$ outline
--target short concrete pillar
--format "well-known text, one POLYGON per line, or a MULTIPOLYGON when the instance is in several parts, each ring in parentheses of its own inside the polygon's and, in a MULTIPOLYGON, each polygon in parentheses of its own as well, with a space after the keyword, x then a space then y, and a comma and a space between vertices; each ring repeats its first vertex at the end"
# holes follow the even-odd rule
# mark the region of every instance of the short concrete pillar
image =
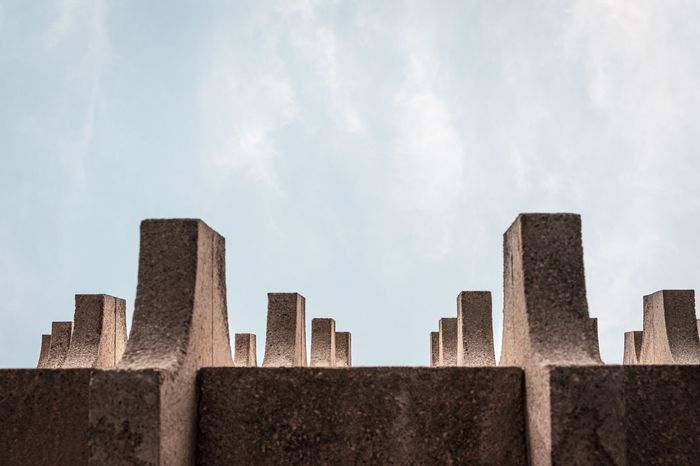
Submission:
POLYGON ((46 368, 48 362, 50 349, 51 339, 51 335, 43 334, 41 340, 41 345, 40 354, 37 366, 37 368, 46 368))
POLYGON ((487 291, 462 291, 457 298, 457 366, 496 366, 495 360, 493 340, 492 315, 492 306, 491 293, 487 291))
POLYGON ((336 367, 336 352, 335 329, 335 320, 330 318, 313 318, 312 323, 311 356, 310 361, 311 367, 336 367))
POLYGON ((693 290, 661 290, 650 295, 644 296, 644 316, 642 345, 640 355, 640 364, 700 364, 700 343, 695 315, 695 302, 693 290))
POLYGON ((430 332, 430 367, 439 367, 439 332, 430 332))
POLYGON ((257 367, 256 348, 256 335, 251 333, 235 333, 235 340, 234 365, 236 367, 257 367))
POLYGON ((336 367, 352 367, 352 355, 351 332, 336 332, 335 336, 336 354, 336 367))
POLYGON ((450 366, 457 366, 457 318, 441 318, 439 322, 439 366, 443 367, 450 366))
POLYGON ((268 293, 268 308, 265 351, 263 367, 307 367, 305 321, 305 298, 297 293, 268 293))
POLYGON ((46 364, 46 368, 60 368, 63 364, 70 345, 72 330, 73 326, 72 322, 64 322, 52 322, 51 341, 48 360, 46 364))
POLYGON ((631 331, 629 332, 625 332, 624 337, 624 351, 623 364, 628 365, 633 365, 640 364, 640 357, 643 335, 643 331, 631 331))

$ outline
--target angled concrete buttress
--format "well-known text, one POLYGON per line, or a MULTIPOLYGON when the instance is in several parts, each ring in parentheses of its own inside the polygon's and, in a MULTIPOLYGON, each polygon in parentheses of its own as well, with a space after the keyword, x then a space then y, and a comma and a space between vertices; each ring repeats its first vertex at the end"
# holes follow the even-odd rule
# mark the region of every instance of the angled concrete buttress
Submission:
POLYGON ((439 366, 443 367, 450 366, 457 366, 457 318, 441 318, 439 322, 439 366))
POLYGON ((336 367, 352 367, 352 351, 351 332, 335 332, 336 356, 336 367))
POLYGON ((257 367, 256 348, 256 335, 251 333, 236 333, 234 340, 235 341, 234 362, 234 367, 257 367))
POLYGON ((693 290, 661 290, 650 295, 644 296, 644 309, 643 336, 640 357, 640 364, 700 364, 700 343, 695 315, 695 302, 693 290))
POLYGON ((628 365, 633 365, 640 364, 640 357, 643 335, 643 331, 631 331, 624 333, 624 351, 623 364, 628 365))
POLYGON ((492 306, 491 293, 487 291, 463 291, 457 297, 457 366, 496 366, 493 341, 492 316, 492 306))
POLYGON ((73 325, 72 322, 52 322, 51 341, 48 360, 45 367, 48 368, 60 368, 64 361, 70 345, 73 325))
POLYGON ((430 367, 439 367, 439 332, 430 332, 430 367))
POLYGON ((197 417, 196 394, 196 372, 202 366, 233 366, 228 331, 225 280, 225 239, 199 219, 174 219, 170 220, 146 220, 141 223, 141 234, 137 293, 131 332, 123 355, 115 370, 96 371, 90 383, 90 464, 149 464, 185 465, 194 463, 197 417))
POLYGON ((37 366, 37 368, 43 368, 47 367, 50 349, 51 339, 51 335, 43 334, 41 340, 41 347, 40 354, 37 366))
POLYGON ((335 329, 335 320, 330 318, 314 318, 312 321, 312 333, 311 344, 310 367, 336 367, 336 352, 335 329))
POLYGON ((305 320, 305 298, 297 293, 268 293, 268 308, 265 350, 263 367, 307 367, 305 320))
POLYGON ((62 368, 107 368, 114 367, 119 360, 118 348, 124 348, 126 338, 125 331, 119 328, 120 323, 125 325, 125 300, 102 294, 92 295, 75 295, 75 304, 74 328, 69 349, 63 364, 62 368))

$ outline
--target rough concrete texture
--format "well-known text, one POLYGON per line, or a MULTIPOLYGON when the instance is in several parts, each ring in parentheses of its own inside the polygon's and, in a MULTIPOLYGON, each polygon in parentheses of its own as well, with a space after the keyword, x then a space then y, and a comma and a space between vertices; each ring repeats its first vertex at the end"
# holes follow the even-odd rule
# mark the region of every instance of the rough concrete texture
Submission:
POLYGON ((642 343, 643 333, 642 331, 632 331, 630 332, 625 332, 624 337, 624 351, 623 364, 627 365, 640 364, 640 355, 642 343))
POLYGON ((93 295, 75 295, 74 329, 72 334, 71 343, 62 367, 67 368, 107 368, 114 367, 118 361, 117 348, 124 345, 125 341, 117 342, 119 338, 127 338, 124 334, 118 330, 118 320, 125 321, 125 310, 124 299, 102 294, 93 295), (117 317, 118 312, 122 313, 121 318, 117 317), (121 305, 116 304, 121 301, 121 305))
POLYGON ((573 214, 520 214, 504 235, 504 317, 501 359, 501 366, 517 366, 525 368, 528 432, 530 463, 534 465, 549 465, 555 455, 552 450, 550 406, 550 393, 546 365, 592 365, 601 363, 594 331, 589 318, 585 284, 580 216, 573 214))
POLYGON ((228 332, 225 286, 225 239, 198 219, 176 219, 172 220, 146 220, 142 222, 137 293, 131 332, 123 355, 115 370, 97 371, 93 377, 90 389, 90 464, 192 464, 194 460, 196 425, 196 370, 204 366, 231 366, 232 362, 228 332))
POLYGON ((328 318, 313 318, 312 325, 310 364, 311 367, 336 367, 336 349, 335 320, 328 318))
POLYGON ((441 318, 439 322, 439 367, 453 366, 457 366, 457 318, 441 318))
POLYGON ((87 464, 88 456, 87 446, 88 424, 88 398, 91 369, 10 369, 0 371, 0 464, 5 466, 46 465, 62 465, 71 466, 87 464))
POLYGON ((336 367, 352 367, 352 351, 351 332, 335 332, 336 358, 335 363, 336 367))
POLYGON ((694 290, 661 290, 650 295, 644 296, 644 316, 642 345, 640 355, 640 364, 700 364, 700 343, 695 315, 694 290))
POLYGON ((198 464, 478 464, 511 465, 526 464, 522 380, 522 371, 517 368, 397 368, 301 369, 297 368, 257 369, 253 368, 211 369, 200 370, 199 423, 197 459, 198 464))
POLYGON ((457 297, 457 366, 496 366, 494 351, 492 320, 492 304, 491 293, 487 291, 463 291, 457 297))
POLYGON ((249 333, 236 333, 235 336, 234 367, 257 367, 256 346, 256 335, 249 333))
POLYGON ((305 320, 305 298, 297 293, 268 293, 268 308, 265 351, 263 363, 263 367, 307 367, 305 320))
POLYGON ((70 322, 52 322, 51 342, 49 352, 49 357, 45 368, 60 368, 63 364, 70 345, 73 324, 70 322))
POLYGON ((51 335, 42 334, 41 345, 39 360, 38 359, 37 368, 46 368, 48 363, 50 348, 51 339, 51 335))
POLYGON ((439 362, 439 332, 430 332, 430 367, 439 367, 440 363, 439 362))

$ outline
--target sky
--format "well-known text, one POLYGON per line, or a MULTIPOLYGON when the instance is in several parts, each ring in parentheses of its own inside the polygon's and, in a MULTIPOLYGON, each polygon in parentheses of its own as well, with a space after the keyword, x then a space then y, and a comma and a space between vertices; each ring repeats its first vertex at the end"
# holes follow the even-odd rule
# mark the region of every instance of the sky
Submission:
POLYGON ((663 288, 694 288, 700 284, 700 24, 700 2, 672 0, 621 2, 617 0, 409 2, 263 1, 235 2, 42 1, 0 0, 0 367, 34 367, 38 359, 42 333, 50 333, 51 320, 72 320, 75 293, 105 293, 125 298, 130 323, 136 288, 140 220, 148 218, 198 217, 226 238, 229 332, 254 332, 258 339, 258 363, 262 362, 268 291, 297 291, 306 297, 307 328, 314 317, 333 317, 339 330, 352 332, 354 365, 429 365, 429 332, 437 330, 439 318, 456 316, 456 297, 461 290, 490 290, 493 294, 494 338, 499 354, 502 323, 503 234, 520 212, 573 212, 581 214, 588 302, 591 316, 598 318, 601 354, 606 363, 621 363, 624 331, 642 329, 642 296, 663 288))

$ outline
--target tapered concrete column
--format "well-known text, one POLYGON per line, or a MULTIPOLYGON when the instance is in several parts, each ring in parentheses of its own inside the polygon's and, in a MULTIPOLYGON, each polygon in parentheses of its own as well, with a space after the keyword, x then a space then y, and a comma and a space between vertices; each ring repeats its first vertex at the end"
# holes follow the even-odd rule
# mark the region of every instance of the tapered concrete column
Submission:
POLYGON ((236 367, 257 367, 256 348, 256 335, 249 333, 235 333, 235 342, 234 365, 236 367))
POLYGON ((336 358, 336 367, 352 367, 352 355, 351 332, 335 332, 336 358))
POLYGON ((439 362, 439 332, 430 332, 430 367, 439 367, 440 363, 439 362))
POLYGON ((336 352, 335 329, 335 323, 334 319, 326 318, 314 318, 312 322, 311 359, 310 363, 311 367, 336 367, 336 352))
POLYGON ((49 356, 51 340, 51 335, 43 334, 41 341, 41 347, 39 359, 37 366, 37 368, 43 368, 47 367, 49 356))
POLYGON ((69 349, 62 367, 67 368, 107 368, 114 367, 119 359, 118 348, 123 348, 126 342, 126 333, 119 328, 120 323, 125 325, 125 300, 102 294, 94 295, 75 295, 74 329, 69 349))
POLYGON ((640 364, 640 357, 643 335, 643 331, 632 331, 630 332, 625 332, 624 337, 624 351, 623 364, 628 365, 633 365, 640 364))
POLYGON ((457 298, 457 366, 495 366, 495 360, 493 340, 492 317, 492 306, 491 293, 487 291, 462 291, 457 298))
POLYGON ((457 318, 442 318, 439 322, 439 366, 443 367, 448 366, 457 366, 457 318))
POLYGON ((640 355, 640 364, 700 364, 700 344, 695 313, 694 290, 663 290, 644 297, 644 333, 640 355))
POLYGON ((73 326, 72 322, 52 322, 52 326, 51 341, 48 360, 46 364, 46 368, 60 368, 64 361, 70 345, 72 330, 73 326))
POLYGON ((262 367, 307 367, 305 325, 305 298, 297 293, 268 293, 268 311, 264 361, 262 367))
POLYGON ((192 219, 170 220, 146 220, 142 222, 137 292, 131 333, 117 370, 98 371, 90 382, 90 464, 158 464, 177 465, 194 464, 197 417, 195 376, 200 367, 233 365, 228 334, 225 281, 225 239, 200 220, 192 219))

